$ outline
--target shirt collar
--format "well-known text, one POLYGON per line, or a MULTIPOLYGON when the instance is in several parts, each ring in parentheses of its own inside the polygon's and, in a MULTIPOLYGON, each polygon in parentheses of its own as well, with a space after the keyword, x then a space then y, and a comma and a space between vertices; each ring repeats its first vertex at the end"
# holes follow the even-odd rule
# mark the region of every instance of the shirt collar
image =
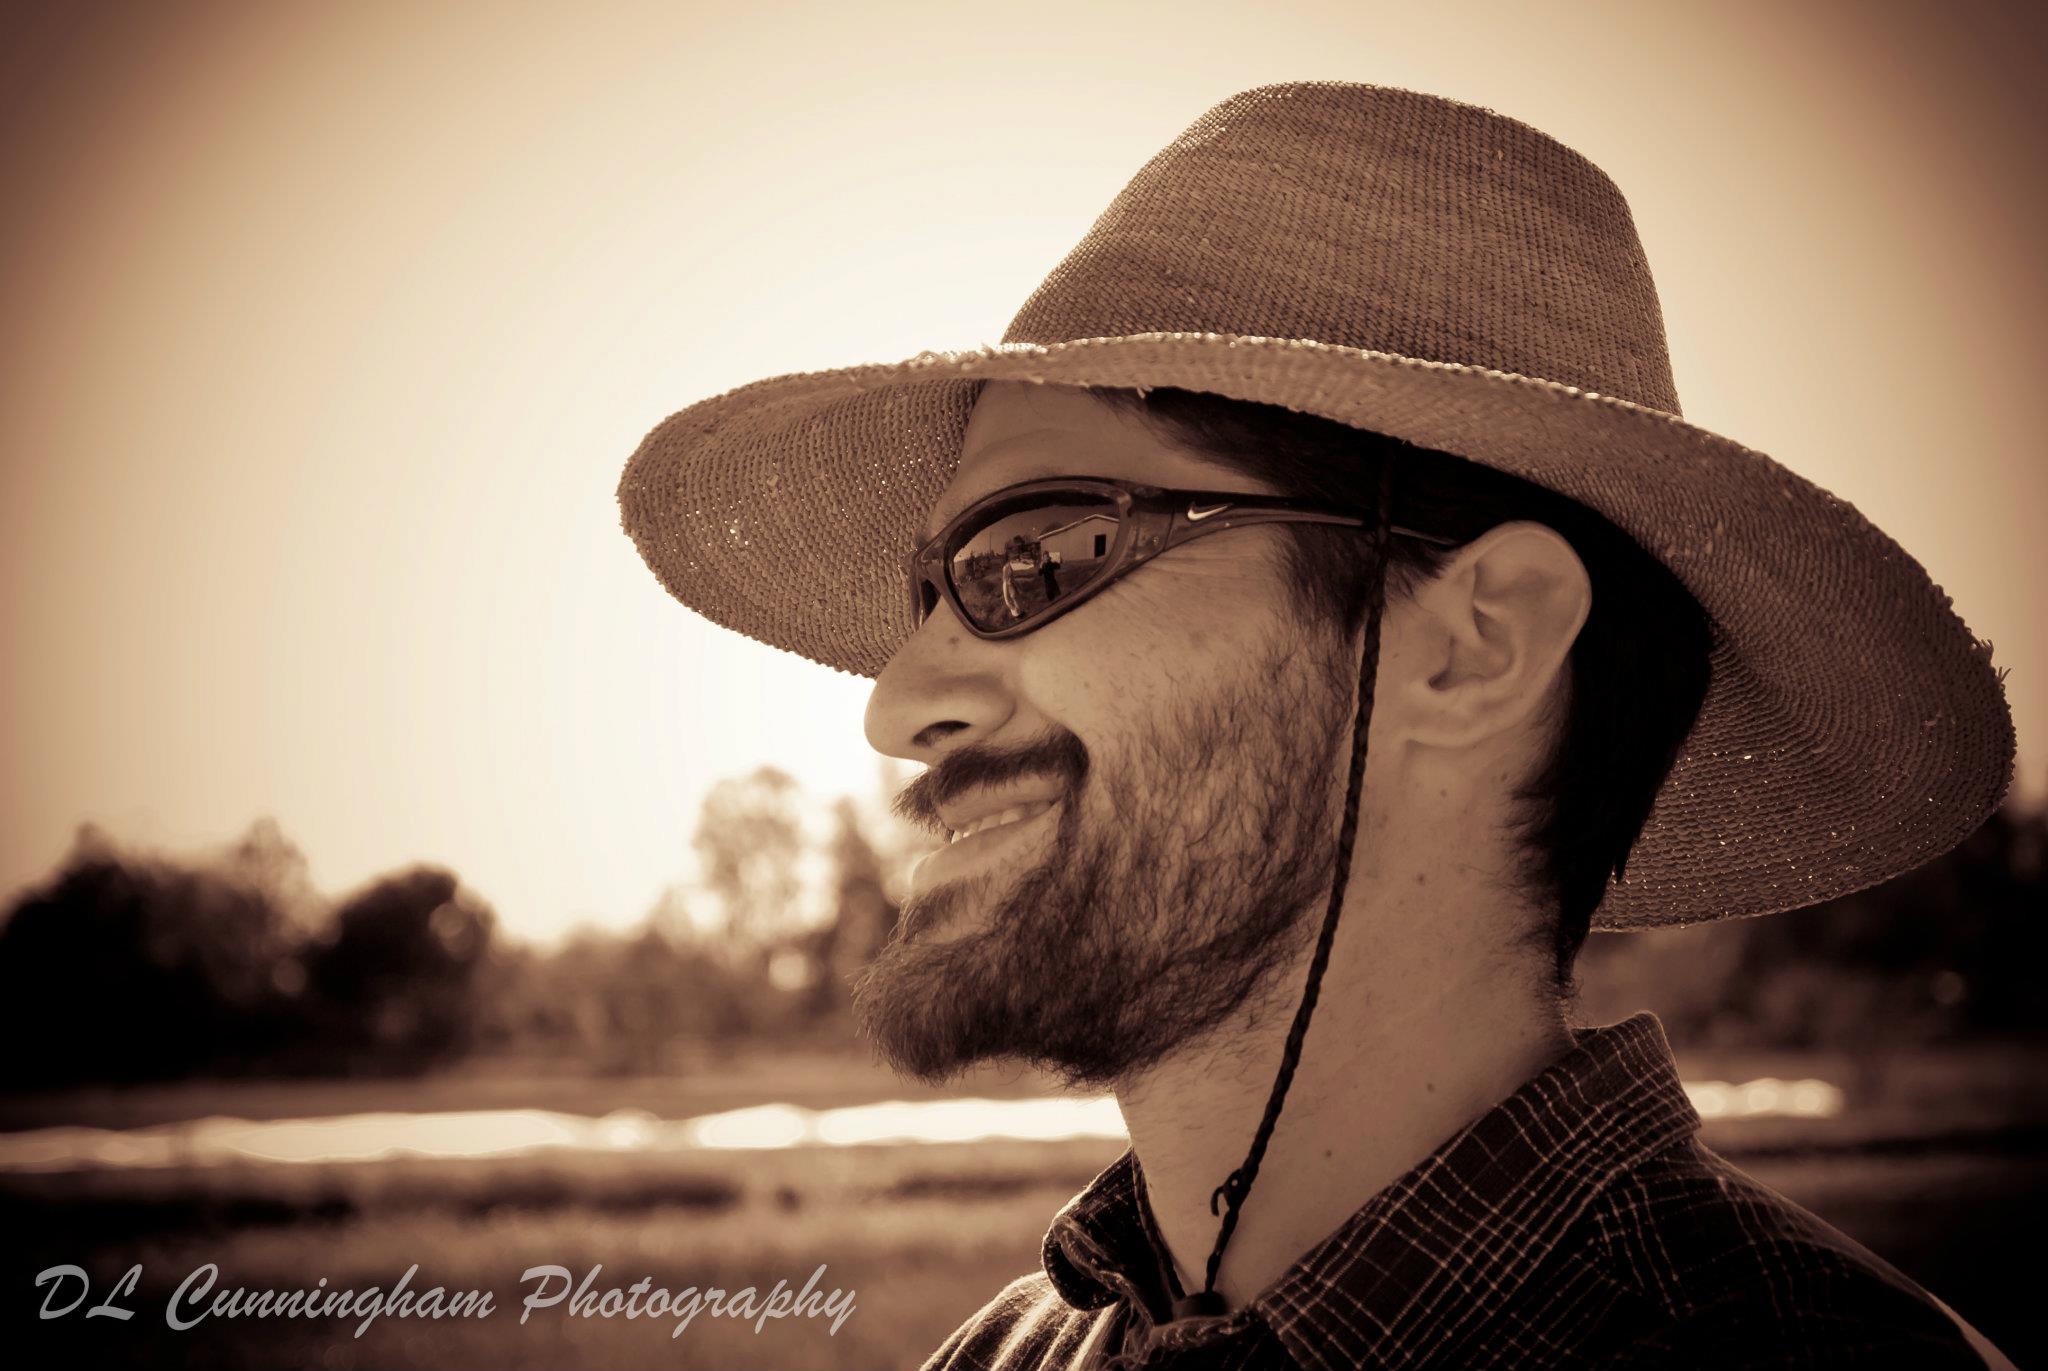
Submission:
MULTIPOLYGON (((1382 1191, 1261 1293, 1251 1305, 1303 1366, 1405 1365, 1466 1327, 1484 1324, 1545 1258, 1565 1230, 1613 1177, 1697 1130, 1700 1118, 1683 1091, 1664 1031, 1653 1014, 1642 1013, 1609 1027, 1574 1031, 1575 1047, 1382 1191)), ((1129 1149, 1059 1212, 1046 1236, 1042 1260, 1056 1292, 1072 1307, 1096 1310, 1122 1298, 1145 1310, 1156 1262, 1138 1215, 1139 1168, 1129 1149)))
POLYGON ((1147 1302, 1142 1292, 1151 1285, 1148 1268, 1154 1261, 1137 1209, 1140 1177, 1134 1152, 1128 1149, 1059 1211, 1046 1235, 1042 1251, 1043 1266, 1058 1295, 1070 1306, 1085 1310, 1102 1308, 1122 1297, 1143 1308, 1147 1302))

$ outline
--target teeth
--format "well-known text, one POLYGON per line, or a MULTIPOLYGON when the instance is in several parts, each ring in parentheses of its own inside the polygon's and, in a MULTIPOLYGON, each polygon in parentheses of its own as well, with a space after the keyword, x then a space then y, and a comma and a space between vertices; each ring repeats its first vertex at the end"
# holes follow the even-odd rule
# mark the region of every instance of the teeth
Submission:
POLYGON ((957 841, 988 829, 1034 816, 1050 807, 1050 802, 1038 802, 1013 807, 988 815, 976 820, 954 834, 951 841, 957 841))

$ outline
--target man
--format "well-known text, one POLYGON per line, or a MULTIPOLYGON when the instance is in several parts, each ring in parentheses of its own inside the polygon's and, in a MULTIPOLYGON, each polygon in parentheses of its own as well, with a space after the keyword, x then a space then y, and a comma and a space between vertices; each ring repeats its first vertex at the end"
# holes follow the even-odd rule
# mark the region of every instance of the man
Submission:
POLYGON ((899 807, 955 839, 916 867, 899 927, 858 990, 863 1025, 899 1068, 934 1081, 980 1059, 1023 1059, 1117 1093, 1132 1148, 1053 1220, 1039 1269, 1014 1282, 934 1353, 929 1366, 1981 1366, 1980 1339, 1902 1274, 1704 1149, 1655 1018, 1574 1031, 1559 1007, 1583 935, 1788 910, 1873 884, 1952 847, 1997 805, 2014 745, 1997 673, 1921 568, 1851 509, 1768 459, 1680 420, 1654 292, 1624 201, 1599 170, 1535 130, 1480 109, 1403 91, 1320 81, 1249 90, 1209 112, 1143 169, 991 349, 765 381, 683 410, 648 436, 621 481, 624 524, 665 586, 714 621, 877 681, 866 728, 877 749, 928 764, 899 807), (1057 602, 1012 619, 971 551, 1078 526, 1103 532, 1057 602))
POLYGON ((1017 536, 1010 539, 1003 571, 1001 591, 1006 612, 1011 621, 1023 619, 1024 610, 1018 595, 1018 586, 1036 579, 1038 564, 1023 537, 1017 536))
POLYGON ((1058 599, 1062 593, 1058 578, 1058 574, 1062 561, 1062 554, 1056 551, 1046 550, 1041 553, 1038 569, 1041 590, 1048 605, 1058 599))

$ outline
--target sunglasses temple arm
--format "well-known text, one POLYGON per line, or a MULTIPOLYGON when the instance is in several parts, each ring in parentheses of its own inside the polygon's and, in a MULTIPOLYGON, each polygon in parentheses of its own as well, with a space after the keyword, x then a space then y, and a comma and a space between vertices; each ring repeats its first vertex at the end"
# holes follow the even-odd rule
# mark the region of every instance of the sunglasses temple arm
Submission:
MULTIPOLYGON (((1369 521, 1358 516, 1295 510, 1263 510, 1252 507, 1232 510, 1209 527, 1240 527, 1258 524, 1303 523, 1359 528, 1365 527, 1369 521)), ((1388 530, 1391 534, 1444 547, 1457 546, 1461 540, 1414 530, 1393 524, 1388 530)), ((1166 544, 1170 546, 1189 534, 1202 529, 1206 525, 1190 522, 1184 512, 1175 511, 1166 544)))

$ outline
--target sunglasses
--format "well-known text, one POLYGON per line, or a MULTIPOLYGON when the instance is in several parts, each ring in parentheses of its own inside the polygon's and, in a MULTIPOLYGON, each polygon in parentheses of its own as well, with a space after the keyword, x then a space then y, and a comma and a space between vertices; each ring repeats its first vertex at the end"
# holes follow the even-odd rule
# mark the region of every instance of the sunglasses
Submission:
MULTIPOLYGON (((1166 489, 1114 478, 1039 479, 997 490, 963 510, 905 561, 913 627, 921 626, 943 598, 975 637, 999 641, 1031 632, 1084 603, 1160 553, 1208 533, 1263 524, 1304 523, 1363 528, 1373 520, 1342 509, 1292 499, 1225 492, 1166 489)), ((1447 547, 1458 541, 1394 526, 1394 534, 1447 547)))

